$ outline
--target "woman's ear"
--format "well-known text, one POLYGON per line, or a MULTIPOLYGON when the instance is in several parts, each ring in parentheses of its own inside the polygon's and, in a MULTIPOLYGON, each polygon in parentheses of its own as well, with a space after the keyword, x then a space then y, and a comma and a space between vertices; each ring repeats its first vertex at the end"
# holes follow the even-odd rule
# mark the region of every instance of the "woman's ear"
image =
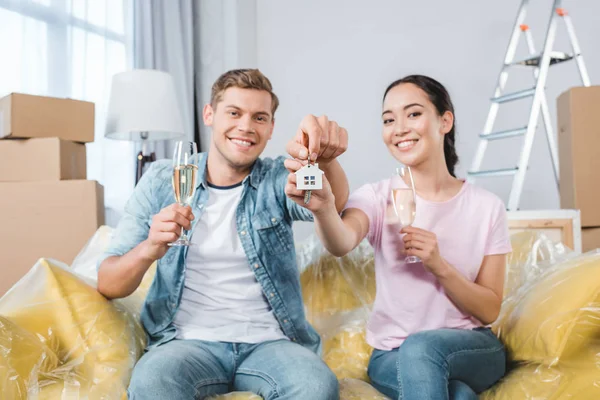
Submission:
POLYGON ((453 113, 449 111, 445 111, 441 118, 442 119, 441 130, 441 131, 444 135, 450 132, 454 124, 454 117, 453 113))

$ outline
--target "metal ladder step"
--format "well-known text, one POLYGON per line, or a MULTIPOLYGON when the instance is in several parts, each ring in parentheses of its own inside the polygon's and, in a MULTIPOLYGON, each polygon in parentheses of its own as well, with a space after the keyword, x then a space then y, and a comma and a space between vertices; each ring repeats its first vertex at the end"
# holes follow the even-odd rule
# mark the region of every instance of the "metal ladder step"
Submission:
MULTIPOLYGON (((575 32, 569 14, 562 6, 563 0, 552 0, 552 8, 547 25, 542 48, 536 50, 533 36, 526 22, 526 15, 530 0, 521 0, 512 31, 492 96, 484 128, 478 134, 478 146, 467 174, 468 181, 472 182, 481 178, 506 176, 512 183, 506 209, 513 211, 519 209, 519 203, 525 184, 525 176, 528 170, 539 118, 543 120, 551 156, 556 183, 559 184, 558 150, 550 115, 546 90, 549 72, 552 65, 574 60, 577 65, 583 86, 589 87, 591 84, 575 32), (482 166, 491 141, 518 136, 524 136, 519 151, 519 160, 517 164, 504 163, 505 166, 512 165, 515 167, 484 170, 482 166), (522 123, 528 127, 508 129, 494 127, 501 104, 531 97, 531 101, 523 101, 515 106, 528 106, 528 122, 522 123), (535 81, 530 87, 521 86, 522 89, 506 90, 506 85, 509 75, 517 69, 528 68, 535 81), (563 51, 554 51, 558 19, 564 22, 571 47, 563 51), (515 58, 521 37, 525 39, 528 53, 515 58)), ((510 150, 506 150, 507 156, 510 150)))
MULTIPOLYGON (((550 65, 553 65, 568 61, 573 59, 576 55, 569 54, 564 52, 552 51, 550 59, 550 65)), ((513 65, 531 66, 538 67, 541 59, 541 55, 536 55, 530 57, 513 62, 507 65, 513 65)))
POLYGON ((496 97, 491 99, 492 102, 499 103, 504 103, 509 101, 513 101, 533 96, 535 93, 535 87, 528 89, 496 97))
POLYGON ((527 125, 525 127, 507 130, 495 132, 488 134, 481 134, 479 135, 481 139, 490 141, 520 136, 524 135, 527 131, 527 125))
POLYGON ((512 168, 499 169, 476 171, 468 172, 468 175, 472 177, 482 177, 503 176, 509 176, 514 175, 518 172, 519 168, 517 166, 512 168))

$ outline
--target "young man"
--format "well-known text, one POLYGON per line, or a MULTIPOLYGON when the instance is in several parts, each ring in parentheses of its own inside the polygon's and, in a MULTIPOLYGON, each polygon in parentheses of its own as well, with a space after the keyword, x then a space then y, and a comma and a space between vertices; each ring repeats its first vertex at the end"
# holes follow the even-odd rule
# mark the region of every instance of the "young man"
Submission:
POLYGON ((140 181, 126 207, 126 213, 116 230, 113 241, 99 264, 98 291, 108 298, 126 297, 137 288, 150 265, 158 259, 156 275, 142 310, 142 321, 149 338, 148 350, 135 367, 129 389, 129 399, 199 399, 233 390, 254 392, 266 399, 339 399, 337 379, 319 356, 320 338, 305 319, 291 225, 296 220, 318 220, 320 206, 334 202, 340 211, 348 198, 348 182, 336 158, 347 149, 347 132, 325 117, 306 116, 287 148, 293 159, 259 159, 272 134, 278 101, 268 79, 257 70, 233 70, 222 75, 213 86, 210 104, 204 106, 204 123, 212 128, 210 152, 200 154, 197 189, 191 208, 175 205, 171 183, 173 168, 170 160, 156 161, 140 181), (291 173, 306 164, 309 152, 330 180, 334 197, 314 191, 307 206, 300 200, 298 192, 286 186, 291 173), (169 247, 179 236, 182 227, 189 230, 191 245, 187 247, 169 247))

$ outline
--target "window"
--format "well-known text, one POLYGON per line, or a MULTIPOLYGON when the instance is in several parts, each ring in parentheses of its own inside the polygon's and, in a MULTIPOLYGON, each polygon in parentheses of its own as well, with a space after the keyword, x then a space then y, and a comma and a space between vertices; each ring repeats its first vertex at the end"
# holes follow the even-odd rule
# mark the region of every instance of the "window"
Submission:
MULTIPOLYGON (((68 97, 95 103, 95 142, 87 145, 88 179, 98 180, 105 187, 105 205, 110 209, 121 210, 134 187, 134 143, 104 139, 105 116, 112 75, 132 67, 132 33, 133 25, 132 0, 0 0, 0 53, 2 57, 0 64, 0 97, 15 92, 61 97, 68 97)), ((107 221, 111 216, 107 212, 107 221)))
POLYGON ((304 176, 304 184, 307 185, 315 185, 315 176, 304 176))

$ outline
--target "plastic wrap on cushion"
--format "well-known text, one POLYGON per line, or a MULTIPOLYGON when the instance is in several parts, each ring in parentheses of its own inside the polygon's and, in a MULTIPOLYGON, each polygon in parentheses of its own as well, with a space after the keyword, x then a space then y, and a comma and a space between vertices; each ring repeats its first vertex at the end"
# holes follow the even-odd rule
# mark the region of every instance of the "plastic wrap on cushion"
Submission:
POLYGON ((369 244, 365 241, 349 254, 338 259, 328 253, 316 237, 310 237, 298 250, 298 264, 302 272, 301 277, 302 291, 308 320, 322 336, 323 344, 323 358, 339 379, 345 378, 368 379, 366 371, 372 349, 365 341, 365 328, 369 312, 375 296, 375 278, 373 253, 369 244))
POLYGON ((511 240, 512 252, 507 255, 507 263, 506 276, 504 288, 504 298, 511 296, 516 290, 524 286, 527 282, 534 281, 541 273, 545 271, 547 266, 574 256, 575 254, 571 252, 561 243, 553 243, 546 235, 533 231, 525 231, 511 234, 511 240))
MULTIPOLYGON (((73 399, 122 399, 128 385, 132 369, 145 347, 145 335, 137 319, 118 305, 107 300, 83 279, 75 274, 67 266, 56 261, 41 259, 0 301, 0 314, 13 325, 11 330, 0 330, 0 343, 10 342, 13 347, 2 361, 15 371, 6 380, 0 381, 0 391, 10 388, 13 380, 17 380, 31 398, 44 399, 66 398, 73 399), (15 348, 15 340, 18 336, 22 344, 15 348)), ((27 398, 20 389, 19 398, 27 398)))
POLYGON ((510 366, 505 377, 481 396, 485 400, 532 399, 600 399, 600 250, 578 255, 561 244, 555 244, 544 235, 534 232, 524 232, 512 235, 513 254, 509 255, 506 279, 505 294, 500 315, 492 327, 506 346, 510 366))
POLYGON ((520 399, 535 400, 539 399, 552 400, 574 399, 579 400, 596 400, 600 398, 600 375, 599 360, 595 361, 584 358, 582 359, 574 359, 569 362, 562 362, 552 367, 535 363, 524 363, 513 366, 503 379, 481 395, 480 400, 511 400, 520 399))
POLYGON ((100 226, 93 236, 89 239, 85 245, 79 252, 71 264, 71 269, 79 275, 97 281, 97 265, 98 261, 110 243, 114 229, 108 226, 100 226))
POLYGON ((33 398, 39 387, 37 383, 40 379, 44 379, 45 371, 54 371, 60 362, 54 352, 33 334, 23 329, 7 318, 0 316, 0 391, 2 398, 11 399, 18 399, 33 398))
POLYGON ((543 363, 552 366, 562 358, 572 356, 583 347, 588 346, 600 340, 600 250, 577 256, 566 254, 562 257, 556 257, 551 261, 538 263, 539 274, 530 274, 524 283, 504 300, 499 318, 494 324, 495 330, 506 346, 512 360, 543 363))
MULTIPOLYGON (((80 276, 84 277, 90 285, 97 287, 97 263, 99 258, 103 255, 111 240, 114 229, 107 226, 101 226, 78 254, 71 265, 71 269, 80 276)), ((157 263, 155 262, 149 267, 136 291, 126 298, 113 300, 117 304, 124 308, 139 319, 142 306, 155 275, 157 263)))

